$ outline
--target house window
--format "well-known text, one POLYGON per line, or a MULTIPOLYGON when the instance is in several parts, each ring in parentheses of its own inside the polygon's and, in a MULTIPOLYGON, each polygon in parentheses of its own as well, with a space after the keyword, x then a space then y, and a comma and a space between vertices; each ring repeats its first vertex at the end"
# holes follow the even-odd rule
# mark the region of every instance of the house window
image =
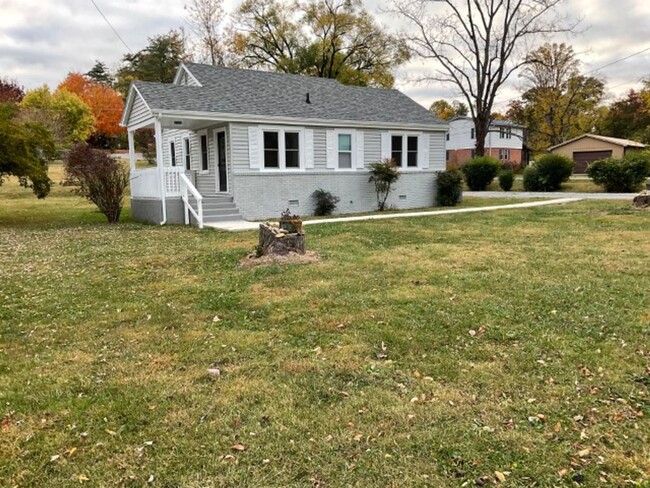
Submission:
POLYGON ((407 167, 417 167, 418 163, 418 136, 407 136, 407 167))
POLYGON ((391 157, 397 166, 402 167, 402 154, 403 140, 403 136, 391 136, 391 157))
POLYGON ((499 159, 503 161, 509 161, 510 159, 510 150, 508 149, 499 149, 499 159))
POLYGON ((285 164, 287 168, 300 168, 299 147, 299 132, 285 132, 285 164))
POLYGON ((450 139, 450 135, 448 131, 446 134, 446 141, 449 141, 450 139))
POLYGON ((348 133, 342 133, 338 135, 338 167, 341 169, 352 169, 352 135, 348 133))
POLYGON ((279 136, 278 132, 265 131, 263 135, 264 143, 264 168, 279 168, 279 136))
POLYGON ((470 138, 473 140, 474 138, 475 140, 475 128, 471 128, 470 138))
POLYGON ((451 152, 450 150, 446 150, 446 161, 449 161, 450 160, 450 156, 451 152))
POLYGON ((189 138, 184 138, 183 141, 183 148, 185 164, 185 169, 188 171, 192 170, 191 169, 191 159, 190 142, 189 138))
POLYGON ((476 157, 476 151, 477 150, 473 149, 471 151, 471 157, 472 159, 476 157))
POLYGON ((391 135, 391 157, 395 162, 398 167, 403 167, 416 168, 418 165, 419 136, 415 135, 391 135))
POLYGON ((265 169, 300 169, 302 165, 301 144, 301 131, 297 130, 292 130, 275 129, 271 130, 262 130, 263 156, 263 164, 265 169))
POLYGON ((208 171, 208 143, 207 134, 200 135, 201 164, 201 171, 208 171))
POLYGON ((176 160, 175 143, 176 142, 172 141, 170 143, 170 150, 171 166, 174 167, 176 166, 176 160))
POLYGON ((512 133, 512 129, 509 127, 501 127, 499 131, 499 135, 500 139, 511 139, 512 133))

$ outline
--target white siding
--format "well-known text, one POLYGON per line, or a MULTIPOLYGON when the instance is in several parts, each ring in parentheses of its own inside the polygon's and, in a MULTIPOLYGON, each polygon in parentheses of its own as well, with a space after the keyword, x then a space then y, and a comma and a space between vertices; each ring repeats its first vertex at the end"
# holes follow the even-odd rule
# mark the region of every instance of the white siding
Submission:
POLYGON ((127 126, 133 126, 141 123, 152 117, 152 115, 141 96, 136 92, 134 90, 134 98, 127 126))
MULTIPOLYGON (((449 122, 449 141, 447 141, 446 148, 450 150, 467 149, 474 149, 476 144, 476 139, 471 137, 471 133, 475 123, 470 119, 458 119, 449 122)), ((485 144, 485 148, 501 148, 520 149, 524 146, 522 137, 523 133, 521 128, 512 128, 512 136, 510 139, 500 138, 499 127, 493 126, 488 134, 485 144)))

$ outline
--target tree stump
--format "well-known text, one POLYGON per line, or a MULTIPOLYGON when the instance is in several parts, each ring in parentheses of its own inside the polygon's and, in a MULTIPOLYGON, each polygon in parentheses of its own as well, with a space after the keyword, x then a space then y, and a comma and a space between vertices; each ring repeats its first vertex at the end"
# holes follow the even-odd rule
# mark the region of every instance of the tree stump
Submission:
POLYGON ((645 190, 640 193, 634 197, 633 202, 634 207, 639 208, 646 208, 650 207, 650 190, 645 190))
POLYGON ((290 233, 271 224, 260 224, 259 231, 259 248, 261 255, 286 255, 292 252, 300 254, 305 254, 305 233, 290 233))

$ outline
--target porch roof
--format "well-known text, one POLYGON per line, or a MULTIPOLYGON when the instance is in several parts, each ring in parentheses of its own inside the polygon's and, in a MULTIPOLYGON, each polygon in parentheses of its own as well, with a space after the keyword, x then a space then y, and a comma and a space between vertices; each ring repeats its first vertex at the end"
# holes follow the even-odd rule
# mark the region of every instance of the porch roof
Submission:
POLYGON ((134 85, 153 114, 175 114, 229 115, 233 118, 259 118, 322 121, 340 121, 376 123, 383 126, 389 124, 397 127, 414 125, 446 128, 446 124, 416 102, 397 90, 343 85, 335 80, 305 76, 193 64, 186 64, 185 68, 200 82, 201 86, 193 86, 136 81, 134 85))

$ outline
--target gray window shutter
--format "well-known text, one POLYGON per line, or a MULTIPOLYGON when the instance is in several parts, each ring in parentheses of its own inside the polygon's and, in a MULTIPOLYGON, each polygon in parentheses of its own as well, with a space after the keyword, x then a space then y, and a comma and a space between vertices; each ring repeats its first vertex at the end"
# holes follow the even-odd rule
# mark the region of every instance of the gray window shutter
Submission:
POLYGON ((391 156, 391 146, 390 133, 386 132, 381 132, 381 159, 390 158, 391 156))
POLYGON ((327 169, 337 169, 337 156, 338 156, 336 135, 334 130, 327 130, 326 134, 327 154, 327 169))
POLYGON ((430 157, 429 138, 429 134, 424 133, 419 136, 418 147, 418 166, 423 169, 428 169, 430 165, 430 157))
POLYGON ((364 169, 364 131, 357 131, 356 134, 356 169, 364 169))
POLYGON ((313 129, 305 129, 304 133, 304 137, 305 145, 304 143, 305 165, 306 169, 314 169, 314 133, 313 129))
POLYGON ((262 165, 261 156, 263 149, 261 146, 261 140, 259 128, 255 126, 248 127, 249 162, 251 169, 259 169, 262 165))

